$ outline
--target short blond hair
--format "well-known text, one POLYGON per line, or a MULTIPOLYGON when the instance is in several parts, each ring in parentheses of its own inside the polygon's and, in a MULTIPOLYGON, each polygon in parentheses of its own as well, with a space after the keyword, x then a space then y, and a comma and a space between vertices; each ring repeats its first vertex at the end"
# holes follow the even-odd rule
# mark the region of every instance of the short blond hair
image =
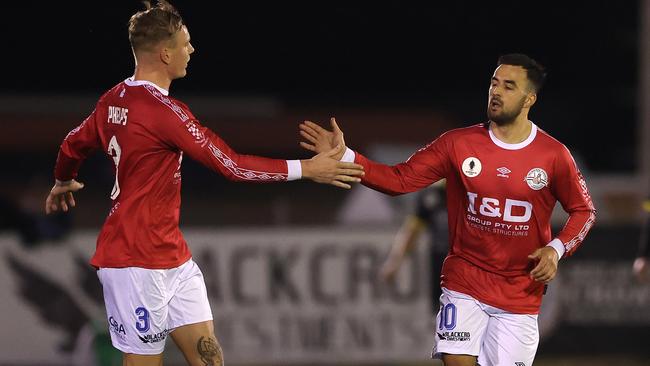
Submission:
POLYGON ((168 2, 164 0, 158 0, 156 6, 152 7, 150 1, 143 1, 146 9, 136 13, 130 18, 128 30, 129 34, 129 39, 132 49, 136 52, 141 50, 150 51, 158 44, 162 41, 167 41, 172 39, 174 34, 180 30, 184 25, 183 20, 178 11, 168 2))

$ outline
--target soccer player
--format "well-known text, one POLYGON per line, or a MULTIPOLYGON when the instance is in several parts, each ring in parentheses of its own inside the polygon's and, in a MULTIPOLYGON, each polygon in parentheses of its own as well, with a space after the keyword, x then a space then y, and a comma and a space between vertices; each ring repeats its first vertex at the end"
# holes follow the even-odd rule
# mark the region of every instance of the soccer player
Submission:
POLYGON ((186 155, 234 181, 263 183, 288 181, 303 178, 347 188, 362 175, 362 166, 331 158, 344 150, 344 144, 308 160, 281 160, 237 154, 218 135, 201 125, 186 105, 168 95, 172 80, 184 77, 190 56, 194 51, 188 30, 178 12, 167 1, 159 1, 156 6, 134 14, 129 21, 129 38, 135 59, 135 74, 107 91, 99 100, 94 111, 76 128, 69 133, 61 145, 55 167, 55 184, 46 200, 45 212, 66 211, 75 206, 73 194, 84 186, 75 180, 81 163, 93 150, 102 150, 111 158, 115 171, 115 182, 111 194, 112 206, 97 240, 97 247, 90 263, 98 269, 98 277, 102 283, 112 344, 123 353, 123 365, 162 365, 162 354, 166 338, 169 334, 191 365, 223 365, 222 352, 214 333, 211 311, 202 274, 195 263, 179 228, 181 163, 186 155))
MULTIPOLYGON (((545 78, 544 68, 525 54, 509 54, 501 57, 491 78, 488 93, 487 122, 446 132, 429 144, 416 152, 405 162, 392 166, 377 163, 347 148, 342 160, 359 162, 366 170, 361 184, 388 194, 395 195, 419 190, 446 177, 450 248, 442 270, 442 288, 433 355, 441 357, 447 366, 491 365, 532 366, 539 339, 537 319, 545 286, 556 276, 559 259, 574 253, 594 223, 595 211, 585 182, 568 149, 528 119, 530 108, 534 105, 545 78), (553 238, 549 218, 557 200, 569 215, 564 227, 553 238)), ((300 126, 301 134, 308 140, 301 145, 314 152, 321 152, 343 141, 343 133, 332 118, 333 132, 307 121, 300 126)))
POLYGON ((633 264, 633 270, 638 280, 643 282, 650 280, 650 199, 643 202, 644 219, 639 245, 639 250, 636 258, 633 264))
POLYGON ((442 265, 448 249, 448 239, 446 203, 444 181, 440 181, 421 191, 417 194, 414 212, 406 217, 396 236, 387 258, 381 267, 380 274, 383 280, 388 281, 393 280, 405 257, 414 250, 422 233, 428 230, 430 237, 430 244, 428 248, 431 268, 430 280, 431 284, 431 310, 437 308, 439 298, 441 294, 440 277, 442 265))

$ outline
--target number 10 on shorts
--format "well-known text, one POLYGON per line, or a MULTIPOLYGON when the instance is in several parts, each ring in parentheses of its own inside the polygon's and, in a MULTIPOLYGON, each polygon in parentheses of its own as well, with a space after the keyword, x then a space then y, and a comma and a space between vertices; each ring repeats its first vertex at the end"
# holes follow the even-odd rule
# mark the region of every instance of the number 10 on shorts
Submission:
POLYGON ((457 313, 455 305, 453 303, 449 303, 441 307, 440 313, 439 330, 443 330, 443 325, 446 330, 453 330, 456 325, 456 319, 457 313))

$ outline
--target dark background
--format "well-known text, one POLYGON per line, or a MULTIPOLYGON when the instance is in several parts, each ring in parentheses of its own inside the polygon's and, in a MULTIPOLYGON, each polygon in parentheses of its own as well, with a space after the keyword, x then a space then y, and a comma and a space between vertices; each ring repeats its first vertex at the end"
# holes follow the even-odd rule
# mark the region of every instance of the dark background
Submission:
MULTIPOLYGON (((488 82, 500 53, 525 52, 546 66, 550 75, 530 118, 581 156, 590 170, 602 172, 629 172, 636 169, 635 141, 639 25, 637 1, 602 2, 582 1, 556 2, 396 2, 372 5, 354 2, 217 2, 175 1, 189 28, 196 51, 190 63, 188 77, 173 83, 172 94, 182 97, 187 95, 270 96, 290 107, 320 106, 333 112, 348 107, 435 108, 453 119, 458 126, 484 121, 488 82)), ((127 36, 127 23, 130 15, 141 8, 138 1, 119 2, 34 2, 14 3, 3 19, 6 68, 0 88, 0 93, 71 93, 97 96, 132 73, 133 63, 127 36)), ((395 124, 395 129, 409 129, 408 119, 395 124)), ((356 123, 344 120, 343 126, 356 123)), ((374 133, 369 125, 367 135, 374 133)))

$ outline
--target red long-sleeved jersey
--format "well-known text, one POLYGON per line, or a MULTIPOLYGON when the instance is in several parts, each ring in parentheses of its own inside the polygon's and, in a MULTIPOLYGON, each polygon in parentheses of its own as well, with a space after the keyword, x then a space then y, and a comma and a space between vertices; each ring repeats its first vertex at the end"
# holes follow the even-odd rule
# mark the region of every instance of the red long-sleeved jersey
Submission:
POLYGON ((231 180, 261 182, 275 182, 301 178, 299 161, 289 161, 242 155, 235 152, 217 135, 199 123, 186 105, 168 95, 167 91, 147 81, 135 81, 130 78, 112 88, 99 99, 95 109, 83 123, 69 133, 61 145, 55 168, 55 178, 64 181, 76 178, 81 163, 93 151, 101 148, 112 160, 115 171, 115 183, 111 193, 112 207, 98 238, 96 251, 90 263, 97 267, 139 267, 155 269, 173 268, 189 260, 191 254, 179 228, 181 173, 180 169, 184 153, 231 180))
POLYGON ((565 227, 553 238, 553 244, 564 248, 564 256, 572 255, 595 221, 595 210, 585 182, 570 153, 566 147, 533 124, 530 136, 520 144, 506 144, 497 139, 485 123, 449 131, 410 157, 406 162, 391 166, 376 163, 357 153, 354 162, 364 165, 365 173, 362 184, 388 194, 403 194, 421 189, 442 178, 446 178, 450 249, 442 270, 442 285, 446 288, 468 294, 485 303, 515 313, 538 313, 544 285, 530 278, 529 273, 534 265, 527 257, 533 251, 550 243, 552 239, 550 218, 557 200, 569 215, 565 227))

